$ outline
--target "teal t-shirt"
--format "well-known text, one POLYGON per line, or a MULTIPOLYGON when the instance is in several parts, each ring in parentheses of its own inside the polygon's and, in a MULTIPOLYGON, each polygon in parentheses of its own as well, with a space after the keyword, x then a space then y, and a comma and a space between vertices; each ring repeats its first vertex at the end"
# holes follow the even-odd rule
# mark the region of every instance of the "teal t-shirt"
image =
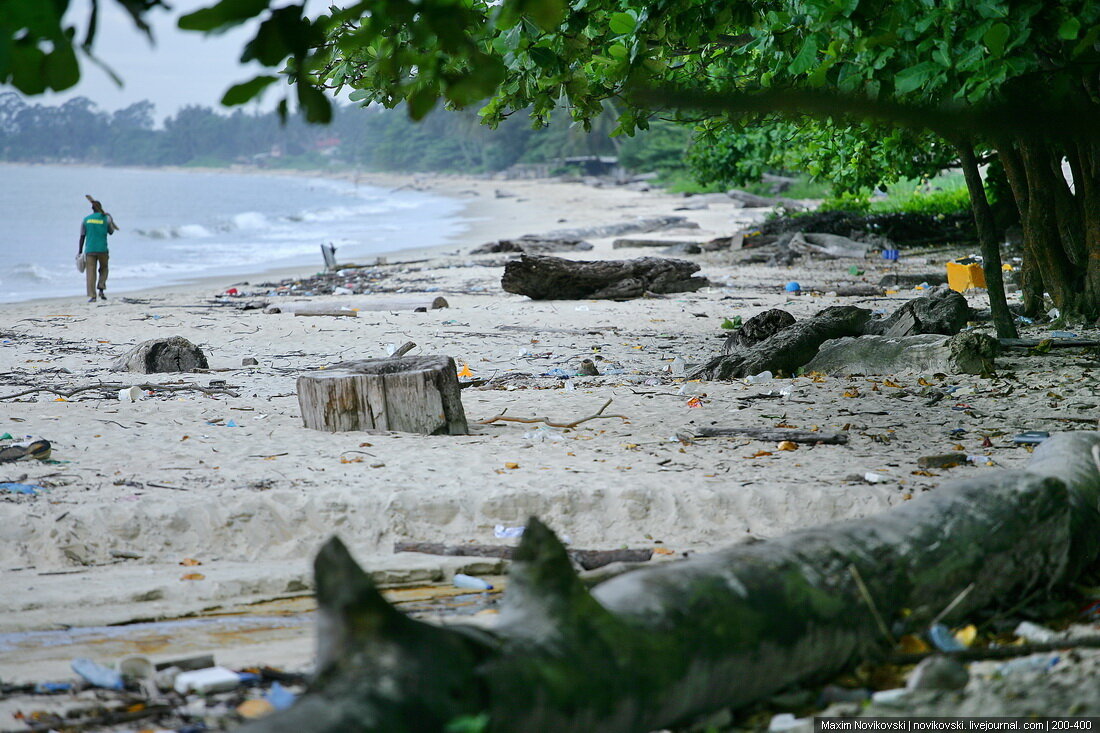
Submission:
POLYGON ((94 212, 83 219, 83 225, 85 234, 84 253, 104 253, 109 251, 107 241, 109 226, 107 216, 94 212))

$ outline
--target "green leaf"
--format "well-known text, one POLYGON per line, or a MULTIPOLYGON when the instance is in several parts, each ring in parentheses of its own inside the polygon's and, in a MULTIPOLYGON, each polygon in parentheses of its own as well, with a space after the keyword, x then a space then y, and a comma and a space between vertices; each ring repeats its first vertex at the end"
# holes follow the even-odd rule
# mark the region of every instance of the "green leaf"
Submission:
POLYGON ((239 24, 257 16, 268 8, 269 0, 222 0, 215 5, 200 9, 179 18, 178 27, 184 30, 207 31, 223 30, 239 24))
POLYGON ((1009 38, 1011 32, 1008 26, 1002 22, 994 23, 983 35, 983 41, 994 57, 1001 57, 1005 49, 1005 45, 1009 38))
POLYGON ((332 118, 332 108, 328 99, 321 91, 304 81, 299 81, 297 85, 298 99, 300 107, 304 112, 307 121, 311 123, 328 124, 332 118))
POLYGON ((895 78, 895 92, 900 95, 908 93, 917 89, 924 85, 938 70, 936 66, 933 62, 924 62, 900 71, 895 78))
POLYGON ((359 89, 352 91, 348 96, 349 101, 361 101, 370 97, 372 93, 372 91, 368 89, 359 89))
POLYGON ((635 29, 637 25, 635 17, 629 13, 623 12, 618 12, 611 15, 609 22, 609 28, 611 32, 617 35, 626 35, 632 33, 635 29))
POLYGON ((1057 33, 1060 39, 1065 40, 1073 40, 1077 38, 1080 32, 1081 24, 1079 20, 1075 17, 1068 17, 1060 26, 1057 33))
POLYGON ((52 89, 58 91, 72 87, 79 81, 80 76, 79 65, 71 45, 55 41, 55 49, 43 59, 43 72, 48 86, 52 89))
POLYGON ((812 35, 807 37, 800 51, 788 67, 789 72, 796 75, 804 73, 813 66, 816 61, 817 53, 817 44, 816 37, 812 35))
POLYGON ((420 87, 407 96, 407 101, 410 117, 414 120, 421 120, 433 109, 437 102, 438 98, 437 90, 433 87, 420 87))
POLYGON ((221 105, 232 106, 243 104, 255 98, 272 83, 276 81, 279 77, 271 75, 262 75, 230 87, 224 94, 221 100, 221 105))

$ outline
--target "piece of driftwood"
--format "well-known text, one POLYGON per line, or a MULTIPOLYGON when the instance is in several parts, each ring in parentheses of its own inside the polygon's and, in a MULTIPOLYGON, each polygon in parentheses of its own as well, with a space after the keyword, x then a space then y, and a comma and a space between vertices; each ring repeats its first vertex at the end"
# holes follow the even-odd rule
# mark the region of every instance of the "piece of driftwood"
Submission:
POLYGON ((505 412, 490 418, 480 421, 476 424, 491 424, 497 422, 512 422, 532 424, 537 423, 543 423, 550 427, 561 428, 572 428, 591 420, 598 419, 618 418, 624 421, 630 419, 625 416, 616 414, 608 415, 603 414, 604 410, 611 404, 612 399, 608 399, 598 411, 592 415, 568 422, 558 421, 553 421, 546 417, 530 418, 507 416, 505 412))
POLYGON ((582 239, 560 238, 544 238, 533 235, 526 235, 516 239, 499 240, 481 245, 471 250, 470 255, 514 252, 519 253, 540 254, 549 252, 572 251, 587 251, 593 248, 592 244, 582 239))
POLYGON ((849 440, 848 434, 843 432, 821 432, 791 428, 771 428, 747 426, 716 426, 698 427, 692 426, 676 433, 692 439, 719 437, 739 437, 772 442, 790 441, 795 443, 841 445, 847 444, 849 440))
POLYGON ((114 360, 110 368, 116 371, 126 371, 142 373, 191 372, 200 369, 208 369, 209 365, 205 354, 199 347, 180 335, 166 338, 158 338, 145 341, 132 348, 129 352, 114 360))
POLYGON ((612 249, 629 248, 655 248, 670 247, 684 245, 692 245, 699 247, 702 243, 697 240, 668 240, 645 238, 617 238, 612 243, 612 249))
POLYGON ((816 355, 821 344, 831 339, 860 335, 871 316, 870 310, 849 306, 834 306, 820 311, 812 317, 788 326, 747 349, 740 349, 714 358, 692 374, 690 378, 725 380, 750 376, 764 372, 793 374, 816 355))
POLYGON ((68 398, 84 392, 97 390, 114 400, 118 391, 136 385, 141 391, 160 391, 164 392, 197 391, 207 394, 226 394, 237 397, 238 393, 227 387, 205 387, 197 385, 169 385, 146 383, 135 385, 123 383, 101 383, 67 390, 48 387, 37 387, 10 394, 0 396, 0 400, 12 399, 40 392, 48 392, 64 398, 68 398))
POLYGON ((389 430, 427 434, 466 434, 468 430, 454 360, 445 356, 406 356, 397 358, 371 359, 338 363, 326 370, 301 375, 297 381, 297 393, 304 427, 331 432, 362 430, 389 430))
POLYGON ((440 296, 426 298, 394 300, 334 301, 319 303, 310 302, 273 304, 265 307, 264 312, 269 314, 280 313, 289 313, 307 315, 352 315, 357 311, 425 311, 450 307, 447 300, 440 296))
POLYGON ((736 189, 731 189, 726 192, 730 198, 740 202, 746 207, 753 208, 761 208, 782 207, 789 210, 801 210, 807 207, 797 200, 781 197, 777 198, 761 196, 736 189))
POLYGON ((551 299, 625 299, 641 297, 647 293, 671 293, 695 291, 709 284, 705 278, 692 276, 701 268, 698 264, 679 259, 646 257, 628 260, 578 261, 548 256, 523 255, 506 264, 501 284, 506 292, 524 295, 536 300, 551 299))
MULTIPOLYGON (((447 545, 443 543, 401 541, 394 543, 394 552, 410 552, 446 556, 470 556, 512 559, 517 547, 506 545, 447 545)), ((654 551, 650 548, 637 549, 623 548, 611 550, 587 550, 568 548, 568 556, 585 570, 591 570, 617 562, 629 562, 634 563, 650 561, 654 551)))
POLYGON ((352 310, 347 310, 328 309, 324 310, 306 310, 293 312, 293 315, 297 317, 351 317, 358 317, 358 311, 352 310))
POLYGON ((855 285, 839 285, 834 288, 833 292, 840 297, 857 297, 861 296, 868 297, 884 296, 885 291, 883 287, 869 284, 857 284, 855 285))
POLYGON ((1052 348, 1091 348, 1100 347, 1100 340, 1075 338, 1052 338, 1047 339, 1025 338, 998 338, 999 345, 1006 348, 1034 348, 1045 342, 1052 348))
POLYGON ((1055 435, 1037 448, 1026 470, 988 472, 948 484, 876 516, 838 522, 673 563, 663 563, 619 575, 588 590, 572 570, 566 549, 539 520, 530 520, 515 554, 497 628, 439 627, 406 617, 387 603, 338 538, 328 541, 315 560, 319 636, 316 679, 294 707, 242 727, 241 733, 353 733, 443 730, 460 718, 482 716, 488 731, 633 733, 682 726, 721 709, 742 708, 793 685, 829 678, 864 661, 885 659, 895 634, 920 632, 937 619, 948 626, 1021 604, 1075 582, 1100 557, 1100 471, 1092 455, 1100 432, 1055 435))
POLYGON ((866 258, 871 248, 869 244, 856 241, 844 236, 824 233, 796 232, 789 241, 790 250, 803 254, 809 254, 823 256, 830 258, 852 258, 859 259, 866 258))

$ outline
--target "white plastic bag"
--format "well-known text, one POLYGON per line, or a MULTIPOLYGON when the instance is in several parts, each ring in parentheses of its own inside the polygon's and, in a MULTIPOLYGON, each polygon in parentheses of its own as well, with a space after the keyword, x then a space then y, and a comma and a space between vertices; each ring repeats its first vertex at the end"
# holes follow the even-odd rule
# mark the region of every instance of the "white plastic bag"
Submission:
POLYGON ((86 266, 86 261, 84 253, 78 253, 76 256, 76 267, 78 271, 82 273, 85 272, 86 266))

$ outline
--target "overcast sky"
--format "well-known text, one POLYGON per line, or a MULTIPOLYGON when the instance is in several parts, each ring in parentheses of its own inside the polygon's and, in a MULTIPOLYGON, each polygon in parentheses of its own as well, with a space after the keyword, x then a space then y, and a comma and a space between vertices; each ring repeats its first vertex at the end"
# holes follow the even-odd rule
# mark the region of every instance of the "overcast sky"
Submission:
MULTIPOLYGON (((178 17, 197 8, 213 5, 217 0, 170 0, 172 11, 155 10, 148 15, 156 44, 152 46, 115 2, 100 2, 100 16, 95 45, 96 54, 122 78, 124 86, 119 88, 105 72, 81 57, 82 78, 75 87, 60 94, 43 95, 37 99, 46 104, 54 104, 78 96, 90 97, 102 110, 113 111, 145 99, 155 102, 158 123, 190 103, 216 107, 224 91, 233 84, 250 78, 263 68, 253 64, 244 67, 238 60, 255 24, 236 28, 222 35, 208 37, 198 33, 181 31, 175 26, 178 17)), ((89 3, 75 2, 66 18, 77 25, 79 38, 83 38, 89 3)), ((287 88, 278 83, 269 88, 261 104, 265 108, 273 108, 287 88)), ((312 0, 306 8, 327 7, 329 3, 312 0)))

